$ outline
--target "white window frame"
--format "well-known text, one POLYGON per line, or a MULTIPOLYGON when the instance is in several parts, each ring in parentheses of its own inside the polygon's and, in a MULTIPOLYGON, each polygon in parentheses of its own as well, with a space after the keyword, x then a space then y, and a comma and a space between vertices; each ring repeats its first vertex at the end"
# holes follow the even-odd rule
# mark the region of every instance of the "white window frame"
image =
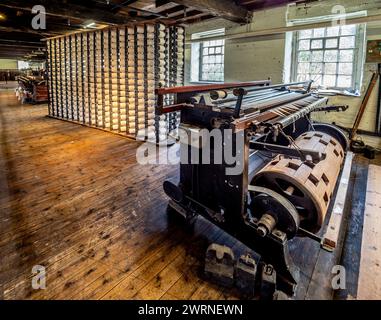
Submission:
MULTIPOLYGON (((363 71, 365 42, 365 34, 366 24, 356 24, 355 45, 353 49, 353 68, 351 86, 347 87, 341 87, 337 85, 337 81, 339 74, 337 69, 335 74, 333 74, 336 78, 336 82, 335 86, 324 87, 324 83, 322 80, 322 86, 326 89, 331 89, 344 91, 345 90, 356 92, 359 92, 361 88, 363 71)), ((299 50, 298 47, 299 42, 298 35, 301 30, 293 32, 292 36, 291 81, 298 81, 297 75, 298 61, 298 53, 304 50, 299 50)), ((326 39, 338 39, 338 47, 336 48, 338 52, 337 68, 338 70, 339 56, 340 47, 339 49, 340 38, 346 36, 339 34, 338 36, 326 37, 326 31, 328 27, 324 27, 325 31, 324 37, 310 38, 310 41, 315 40, 323 40, 323 48, 313 49, 305 50, 310 52, 322 50, 324 55, 325 50, 335 50, 335 48, 326 48, 326 39)), ((324 56, 321 63, 323 64, 322 77, 325 75, 324 70, 325 64, 330 62, 324 62, 324 56)), ((304 29, 307 30, 321 29, 321 26, 313 29, 304 29)), ((349 21, 347 25, 351 25, 349 21)), ((313 86, 317 86, 313 84, 313 86)))
MULTIPOLYGON (((194 83, 224 83, 224 71, 225 43, 225 39, 219 39, 223 41, 222 47, 222 51, 220 55, 222 56, 222 66, 223 70, 222 74, 223 78, 219 80, 210 79, 202 77, 203 65, 203 42, 209 42, 208 38, 224 36, 225 32, 225 29, 218 29, 214 30, 192 34, 192 40, 196 39, 200 39, 201 42, 196 42, 192 43, 191 50, 190 80, 194 83), (204 39, 204 41, 201 40, 204 39)), ((219 62, 215 64, 220 64, 219 62)))

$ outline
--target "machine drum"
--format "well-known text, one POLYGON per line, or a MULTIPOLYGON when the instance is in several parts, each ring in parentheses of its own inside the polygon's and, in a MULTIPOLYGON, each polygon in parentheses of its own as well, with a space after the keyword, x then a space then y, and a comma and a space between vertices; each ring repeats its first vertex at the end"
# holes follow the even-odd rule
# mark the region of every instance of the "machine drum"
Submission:
POLYGON ((314 233, 318 232, 322 225, 337 181, 341 166, 344 160, 344 150, 340 143, 333 137, 325 133, 317 131, 310 131, 301 135, 295 140, 295 144, 298 148, 318 151, 326 154, 326 158, 318 163, 303 162, 298 159, 291 159, 281 155, 274 158, 271 162, 255 175, 251 183, 252 185, 265 187, 273 190, 282 195, 294 205, 300 216, 300 227, 314 233))

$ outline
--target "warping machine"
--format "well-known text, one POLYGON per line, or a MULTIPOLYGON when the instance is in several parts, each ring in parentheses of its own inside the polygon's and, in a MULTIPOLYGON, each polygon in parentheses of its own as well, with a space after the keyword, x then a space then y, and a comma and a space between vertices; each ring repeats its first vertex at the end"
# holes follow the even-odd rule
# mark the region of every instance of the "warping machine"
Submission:
POLYGON ((262 260, 273 265, 277 272, 277 280, 284 291, 292 293, 297 285, 298 273, 288 254, 287 242, 297 236, 309 237, 320 242, 318 234, 322 227, 345 159, 348 145, 346 136, 337 128, 329 124, 313 123, 310 118, 311 111, 344 111, 346 106, 329 106, 327 97, 321 97, 311 91, 311 82, 305 82, 273 85, 270 80, 256 82, 221 84, 157 89, 158 104, 157 111, 158 115, 181 110, 180 137, 181 149, 180 182, 165 181, 164 190, 171 199, 170 206, 189 220, 201 215, 223 229, 259 254, 262 260), (165 105, 165 95, 174 95, 174 104, 165 105), (225 155, 228 147, 233 151, 230 157, 225 155), (211 157, 204 159, 205 153, 211 157))

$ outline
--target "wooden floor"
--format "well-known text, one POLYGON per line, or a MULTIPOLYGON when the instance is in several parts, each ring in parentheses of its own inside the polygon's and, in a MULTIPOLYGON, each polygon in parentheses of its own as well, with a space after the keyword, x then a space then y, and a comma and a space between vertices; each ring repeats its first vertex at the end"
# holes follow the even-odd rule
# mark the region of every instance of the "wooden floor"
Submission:
MULTIPOLYGON (((202 266, 204 253, 209 243, 215 242, 232 246, 237 255, 249 250, 203 219, 198 220, 192 232, 180 226, 178 222, 169 220, 166 214, 167 199, 162 190, 162 182, 168 177, 176 177, 178 166, 143 166, 136 164, 135 155, 138 143, 116 135, 70 123, 45 117, 47 110, 46 105, 19 105, 12 91, 2 90, 0 97, 0 298, 7 299, 233 299, 242 298, 237 291, 219 287, 202 279, 202 266), (46 267, 46 290, 33 290, 31 286, 32 268, 37 264, 46 267)), ((341 248, 336 254, 328 254, 320 249, 319 244, 307 239, 298 239, 291 243, 292 253, 296 263, 302 268, 296 299, 331 299, 334 293, 330 287, 330 276, 324 269, 338 263, 341 258, 341 248)))

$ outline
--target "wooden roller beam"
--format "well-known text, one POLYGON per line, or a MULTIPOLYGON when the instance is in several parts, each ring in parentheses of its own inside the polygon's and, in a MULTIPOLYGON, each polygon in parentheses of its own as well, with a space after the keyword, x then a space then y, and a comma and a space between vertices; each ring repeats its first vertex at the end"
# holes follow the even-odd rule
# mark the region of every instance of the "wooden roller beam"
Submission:
POLYGON ((341 165, 344 160, 344 150, 337 140, 325 133, 316 131, 311 131, 303 134, 295 140, 295 144, 301 149, 310 149, 326 154, 326 159, 316 164, 303 162, 298 159, 290 159, 280 155, 272 161, 255 176, 251 184, 265 187, 276 191, 293 203, 298 209, 301 215, 301 227, 311 232, 315 233, 319 231, 323 223, 340 171, 341 165))

